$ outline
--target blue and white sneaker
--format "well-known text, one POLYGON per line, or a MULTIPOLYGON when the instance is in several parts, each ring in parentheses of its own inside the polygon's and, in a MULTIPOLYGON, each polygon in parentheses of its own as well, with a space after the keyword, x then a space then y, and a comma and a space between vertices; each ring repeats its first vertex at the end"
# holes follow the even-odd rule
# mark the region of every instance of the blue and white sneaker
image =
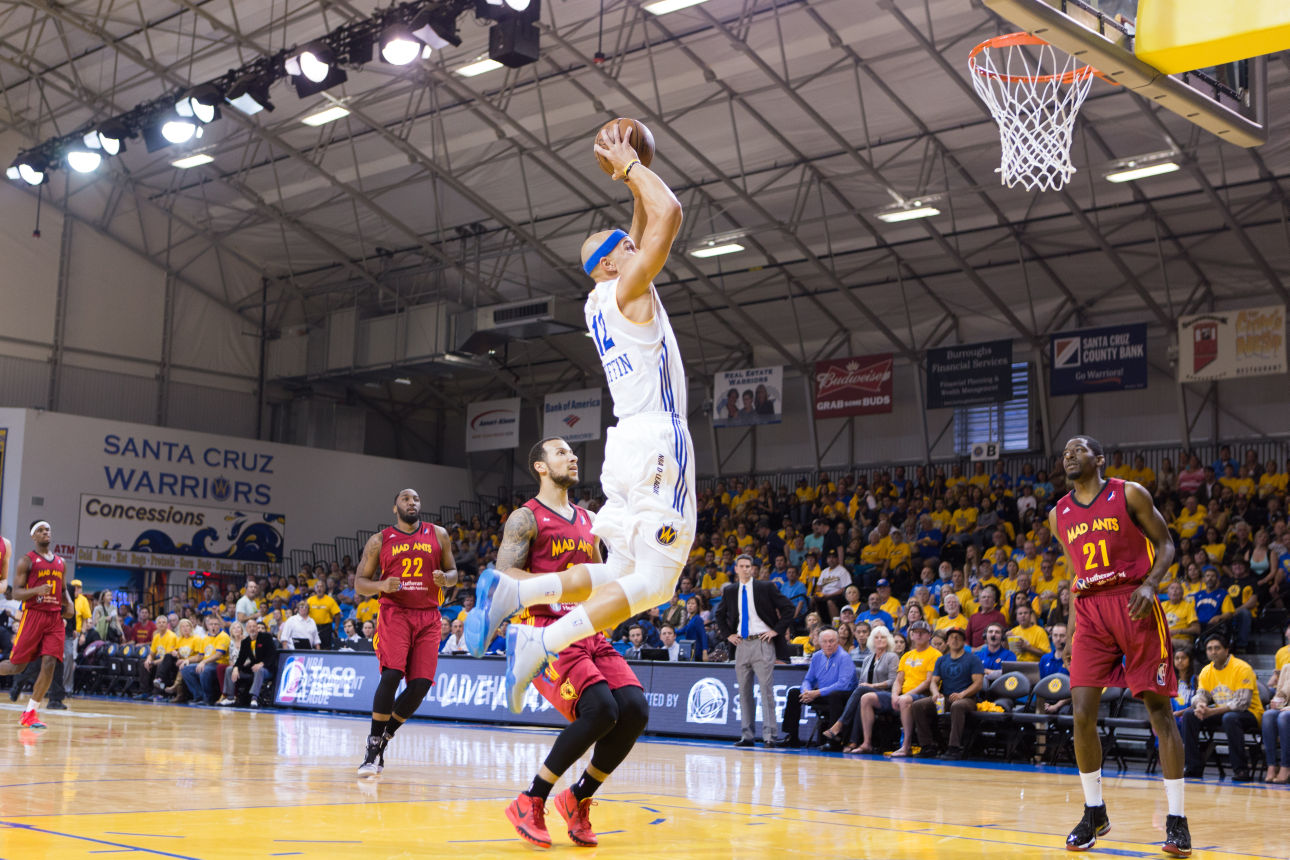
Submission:
POLYGON ((503 620, 520 611, 518 581, 501 573, 493 567, 481 572, 476 588, 476 605, 468 614, 464 624, 464 638, 467 650, 473 657, 483 657, 489 643, 503 620))
POLYGON ((543 642, 543 629, 529 625, 510 624, 506 635, 507 667, 505 682, 509 707, 516 715, 522 712, 527 688, 556 655, 548 652, 543 642))

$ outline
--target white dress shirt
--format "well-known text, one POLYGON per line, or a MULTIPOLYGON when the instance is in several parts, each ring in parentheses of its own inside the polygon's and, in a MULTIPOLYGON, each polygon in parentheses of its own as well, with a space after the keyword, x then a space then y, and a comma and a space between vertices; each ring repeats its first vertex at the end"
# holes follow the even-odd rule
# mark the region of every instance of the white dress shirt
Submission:
POLYGON ((317 625, 308 615, 303 618, 297 614, 293 614, 290 618, 281 624, 279 630, 279 639, 285 647, 290 648, 294 647, 293 639, 308 639, 313 647, 321 645, 317 625))
POLYGON ((446 640, 441 648, 441 653, 446 654, 467 650, 463 635, 459 636, 451 636, 446 640))
MULTIPOLYGON (((739 583, 738 588, 747 594, 747 605, 749 612, 749 636, 754 637, 772 630, 757 614, 754 600, 753 579, 746 583, 739 583)), ((738 611, 740 618, 740 626, 736 632, 740 632, 742 629, 744 598, 742 594, 738 594, 735 599, 739 600, 738 611)))

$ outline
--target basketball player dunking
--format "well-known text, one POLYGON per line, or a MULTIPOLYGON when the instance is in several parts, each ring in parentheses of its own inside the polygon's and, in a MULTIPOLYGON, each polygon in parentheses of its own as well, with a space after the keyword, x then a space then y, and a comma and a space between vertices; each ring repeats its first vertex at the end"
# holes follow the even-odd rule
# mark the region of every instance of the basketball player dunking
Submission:
POLYGON ((1064 471, 1074 487, 1049 513, 1048 526, 1062 544, 1074 577, 1071 627, 1064 661, 1070 668, 1075 752, 1085 799, 1084 816, 1067 838, 1066 847, 1074 852, 1088 850, 1110 827, 1101 785, 1102 752, 1096 717, 1104 687, 1127 687, 1144 702, 1158 743, 1168 807, 1163 851, 1182 858, 1191 855, 1191 841, 1183 804, 1183 746, 1170 703, 1177 690, 1168 625, 1158 599, 1159 585, 1174 558, 1174 548, 1165 522, 1142 485, 1116 478, 1102 479, 1105 460, 1102 445, 1092 437, 1078 436, 1067 441, 1063 455, 1064 471))
POLYGON ((596 140, 595 151, 611 163, 614 178, 626 181, 635 198, 631 233, 616 230, 594 234, 582 244, 583 271, 596 283, 585 305, 586 321, 606 374, 618 423, 608 430, 601 479, 606 498, 592 531, 610 547, 609 562, 578 564, 565 571, 522 579, 490 569, 478 579, 476 608, 467 619, 465 634, 468 651, 479 656, 501 621, 530 605, 585 602, 547 626, 512 624, 507 629, 507 689, 511 710, 521 712, 527 685, 568 646, 670 599, 693 540, 696 522, 692 446, 686 418, 686 384, 682 362, 670 322, 652 281, 665 264, 682 221, 681 205, 666 183, 637 160, 635 150, 621 138, 615 123, 596 140))
MULTIPOLYGON (((558 778, 594 744, 592 759, 579 780, 555 798, 554 806, 565 821, 571 841, 585 848, 599 844, 588 818, 592 795, 628 754, 648 721, 648 706, 640 683, 627 663, 602 634, 569 644, 533 682, 539 693, 571 722, 557 738, 529 788, 507 807, 506 814, 523 840, 544 848, 552 845, 545 823, 545 802, 558 778)), ((541 484, 537 496, 515 510, 506 521, 496 566, 503 569, 527 568, 537 575, 561 571, 574 565, 601 562, 591 513, 569 502, 568 490, 578 482, 578 459, 563 438, 547 438, 537 443, 531 451, 528 468, 541 484)), ((546 628, 577 606, 557 603, 532 605, 520 616, 523 623, 546 628)))
MULTIPOLYGON (((65 586, 65 561, 50 551, 53 530, 48 522, 41 520, 31 524, 30 533, 36 548, 17 561, 11 598, 24 603, 23 612, 8 660, 0 662, 0 676, 19 674, 36 656, 41 658, 40 672, 34 684, 32 695, 20 719, 19 726, 34 729, 44 729, 45 725, 38 719, 38 704, 46 694, 53 680, 55 670, 64 653, 64 619, 74 617, 74 608, 65 586)), ((7 568, 8 542, 4 544, 6 555, 1 571, 7 568)))
POLYGON ((440 589, 456 584, 458 576, 449 538, 442 527, 422 521, 420 496, 414 489, 404 489, 395 497, 396 524, 371 537, 366 544, 356 572, 355 589, 359 595, 380 595, 374 644, 381 672, 373 701, 371 729, 363 762, 357 772, 360 777, 378 776, 384 766, 383 752, 399 727, 415 713, 434 681, 441 638, 440 589), (406 676, 408 686, 396 699, 397 688, 406 676))

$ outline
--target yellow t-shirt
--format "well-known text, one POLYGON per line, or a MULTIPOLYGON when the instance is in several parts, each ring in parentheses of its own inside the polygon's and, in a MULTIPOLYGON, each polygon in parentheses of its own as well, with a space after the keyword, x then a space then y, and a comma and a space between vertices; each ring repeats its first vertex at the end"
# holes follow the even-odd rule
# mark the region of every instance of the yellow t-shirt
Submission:
POLYGON ((205 637, 194 634, 186 637, 176 637, 174 649, 179 657, 184 658, 200 654, 202 650, 202 641, 205 637))
POLYGON ((952 476, 946 479, 946 488, 949 489, 963 483, 967 480, 964 476, 961 475, 957 476, 952 476))
POLYGON ((975 475, 968 479, 968 483, 982 488, 983 490, 989 488, 990 475, 986 474, 982 474, 980 475, 975 475))
POLYGON ((217 665, 228 665, 228 657, 231 641, 229 634, 225 631, 221 631, 216 636, 203 638, 203 659, 210 660, 216 652, 221 652, 215 660, 217 665))
POLYGON ((1051 644, 1048 636, 1043 627, 1037 624, 1032 624, 1028 629, 1017 626, 1010 629, 1006 634, 1009 641, 1009 648, 1017 654, 1018 661, 1027 662, 1039 662, 1041 657, 1034 654, 1021 652, 1013 647, 1013 640, 1019 638, 1023 639, 1029 644, 1045 653, 1051 651, 1051 644))
POLYGON ((799 501, 808 504, 816 499, 816 492, 813 487, 807 486, 805 487, 799 487, 795 489, 795 493, 799 501))
POLYGON ((375 597, 371 597, 361 602, 356 608, 355 615, 360 624, 369 620, 375 620, 379 610, 379 600, 375 597))
POLYGON ((860 554, 860 563, 869 565, 880 566, 886 561, 888 554, 886 549, 880 541, 878 544, 870 544, 863 547, 860 554))
POLYGON ((269 603, 271 604, 273 599, 280 598, 285 605, 289 600, 291 593, 285 588, 278 588, 271 592, 269 596, 269 603))
POLYGON ((173 630, 167 630, 164 634, 160 632, 154 632, 151 642, 151 652, 154 657, 159 657, 165 653, 173 652, 178 646, 178 638, 176 634, 173 630))
POLYGON ((1208 692, 1217 706, 1224 706, 1230 703, 1236 690, 1244 689, 1252 692, 1249 710, 1256 720, 1260 720, 1263 710, 1255 674, 1251 666, 1240 658, 1230 657, 1223 670, 1216 669, 1212 663, 1203 668, 1199 677, 1199 687, 1208 692))
POLYGON ((1111 478, 1112 477, 1123 479, 1131 479, 1132 470, 1128 464, 1122 464, 1118 466, 1113 465, 1106 468, 1105 473, 1105 477, 1111 478))
POLYGON ((887 556, 889 569, 897 569, 900 567, 909 565, 912 555, 911 546, 907 543, 892 544, 888 557, 887 556))
POLYGON ((992 546, 984 552, 983 557, 986 560, 997 566, 1005 565, 1012 555, 1012 547, 1005 545, 998 547, 992 546))
MULTIPOLYGON (((92 617, 92 611, 87 597, 83 594, 76 596, 74 607, 75 609, 75 629, 77 633, 82 632, 85 623, 88 623, 92 617)), ((5 574, 3 568, 0 568, 0 575, 5 574)))
POLYGON ((940 616, 936 621, 934 627, 935 630, 947 630, 951 628, 956 628, 966 630, 968 622, 968 617, 961 612, 957 616, 951 617, 947 615, 940 616))
POLYGON ((956 596, 959 598, 962 614, 970 616, 977 611, 978 607, 970 587, 965 587, 956 592, 956 596))
POLYGON ((1043 558, 1037 555, 1033 558, 1027 558, 1023 556, 1017 559, 1018 567, 1020 571, 1030 575, 1032 583, 1038 579, 1040 572, 1040 566, 1043 558))
POLYGON ((1191 633, 1178 632, 1179 628, 1185 627, 1198 621, 1193 602, 1184 597, 1176 603, 1165 601, 1161 604, 1172 636, 1185 639, 1189 642, 1194 641, 1196 635, 1191 633))
POLYGON ((929 515, 933 524, 937 529, 941 530, 943 534, 947 531, 953 520, 953 514, 947 510, 934 511, 929 515))
POLYGON ((940 651, 930 646, 921 651, 907 651, 901 656, 898 666, 899 671, 903 673, 903 683, 900 693, 904 694, 920 685, 931 675, 937 660, 942 656, 940 651))
POLYGON ((309 615, 316 625, 324 625, 331 624, 334 618, 340 614, 339 606, 329 594, 319 595, 313 594, 306 599, 309 609, 309 615))
POLYGON ((1206 508, 1202 505, 1197 505, 1195 513, 1188 513, 1185 508, 1180 512, 1173 524, 1181 537, 1186 538, 1194 537, 1203 526, 1206 515, 1206 508))
POLYGON ((1226 549, 1226 544, 1221 543, 1207 544, 1202 547, 1204 549, 1213 563, 1217 564, 1221 563, 1223 557, 1226 549))
POLYGON ((932 604, 924 605, 919 604, 924 616, 924 620, 935 629, 936 622, 939 617, 939 612, 932 604))
POLYGON ((742 537, 737 537, 737 546, 742 550, 746 550, 754 544, 754 537, 750 535, 745 535, 742 537))
POLYGON ((881 604, 879 608, 887 613, 895 620, 901 608, 902 604, 894 595, 891 595, 881 604))
POLYGON ((953 530, 957 532, 966 532, 970 531, 975 527, 979 514, 978 508, 969 506, 958 508, 953 512, 951 520, 953 530))
POLYGON ((1200 580, 1193 582, 1182 580, 1182 585, 1185 599, 1205 588, 1203 580, 1200 580))
POLYGON ((1144 466, 1141 470, 1137 469, 1130 469, 1126 479, 1142 484, 1145 488, 1156 481, 1156 476, 1153 469, 1148 466, 1144 466))
POLYGON ((714 589, 719 591, 730 581, 728 576, 719 571, 717 572, 704 575, 701 585, 702 590, 709 593, 714 589))
POLYGON ((1290 663, 1290 645, 1281 647, 1276 653, 1274 660, 1274 667, 1278 672, 1288 663, 1290 663))
POLYGON ((1263 497, 1273 493, 1278 493, 1283 494, 1287 492, 1288 479, 1290 479, 1290 474, 1284 473, 1269 473, 1262 474, 1259 480, 1258 485, 1259 496, 1263 497))

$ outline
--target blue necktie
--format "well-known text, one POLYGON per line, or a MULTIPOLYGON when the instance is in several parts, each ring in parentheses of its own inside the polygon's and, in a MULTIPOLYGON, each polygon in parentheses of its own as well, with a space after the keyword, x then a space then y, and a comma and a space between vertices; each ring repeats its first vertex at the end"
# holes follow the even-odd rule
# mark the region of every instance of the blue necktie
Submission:
POLYGON ((748 592, 747 586, 741 586, 741 613, 740 634, 741 638, 749 638, 749 615, 748 592))

